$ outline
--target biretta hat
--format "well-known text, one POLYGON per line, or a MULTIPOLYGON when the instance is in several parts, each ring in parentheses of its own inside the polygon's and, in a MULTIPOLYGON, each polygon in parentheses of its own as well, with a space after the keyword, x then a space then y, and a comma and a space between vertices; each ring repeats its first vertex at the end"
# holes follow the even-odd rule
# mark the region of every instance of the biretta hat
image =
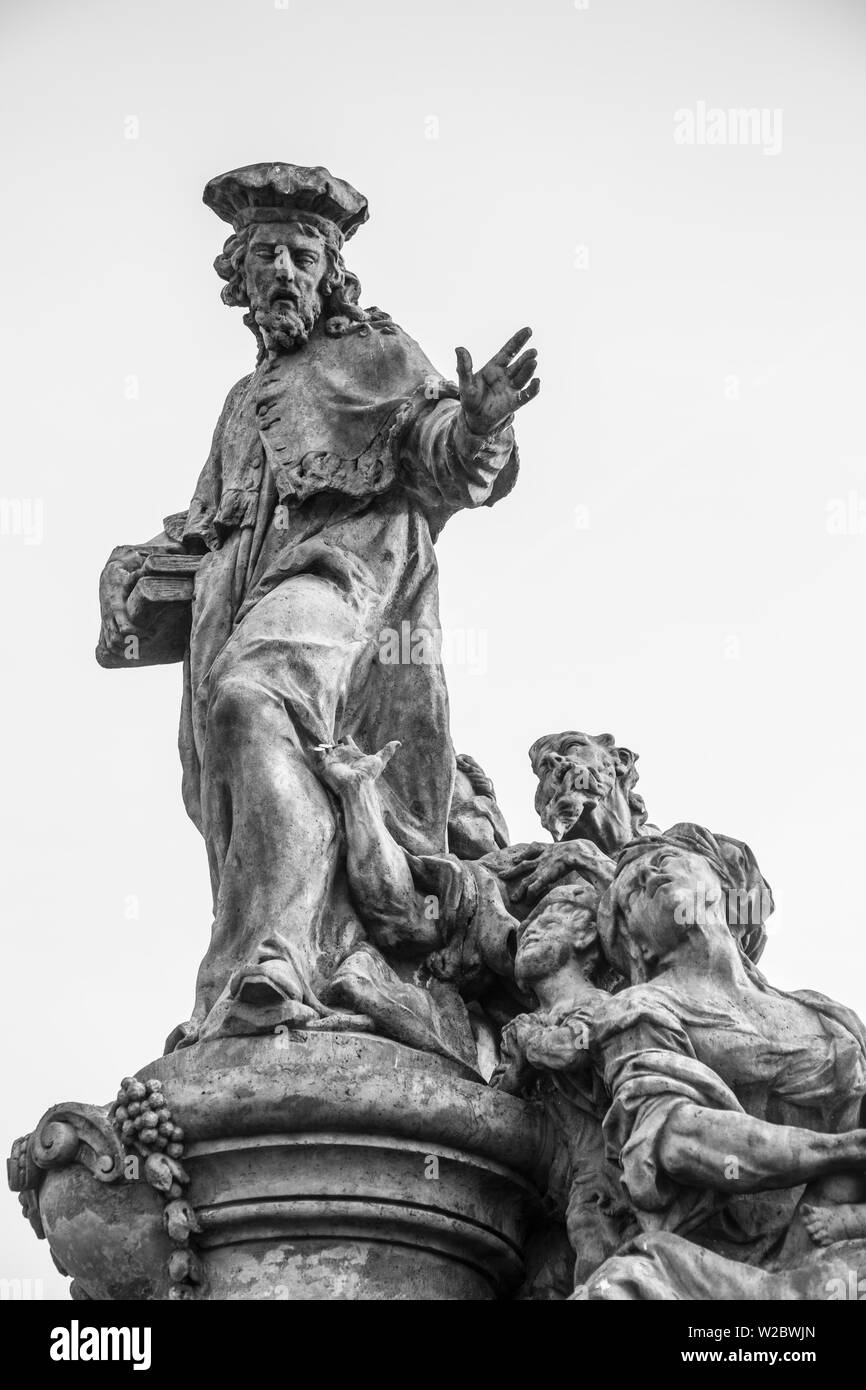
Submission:
POLYGON ((217 176, 209 181, 204 190, 203 201, 237 232, 254 222, 279 220, 289 213, 309 213, 333 222, 347 240, 368 218, 367 200, 348 183, 333 176, 323 167, 308 167, 279 162, 253 164, 217 176))

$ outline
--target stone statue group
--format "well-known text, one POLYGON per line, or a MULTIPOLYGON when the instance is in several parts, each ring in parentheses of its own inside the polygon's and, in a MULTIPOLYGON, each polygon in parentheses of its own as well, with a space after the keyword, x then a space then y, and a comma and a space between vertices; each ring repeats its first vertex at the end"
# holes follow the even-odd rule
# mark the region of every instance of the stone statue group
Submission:
POLYGON ((509 846, 490 783, 470 758, 460 759, 469 787, 457 800, 448 835, 461 854, 401 857, 389 836, 375 790, 385 757, 364 755, 351 742, 323 751, 322 776, 341 798, 348 838, 348 873, 371 940, 356 956, 359 977, 382 979, 387 958, 417 961, 413 985, 396 986, 392 1037, 475 1061, 491 1086, 535 1099, 545 1108, 557 1144, 548 1182, 553 1216, 538 1231, 525 1297, 553 1297, 569 1282, 577 1299, 785 1299, 847 1297, 866 1227, 866 1034, 856 1014, 820 994, 775 990, 758 968, 773 897, 747 844, 684 821, 662 833, 650 824, 636 787, 636 756, 609 736, 570 731, 538 739, 529 752, 538 781, 536 806, 555 843, 509 846), (439 1002, 440 1016, 424 1039, 424 1006, 413 1008, 412 989, 439 1002))
POLYGON ((518 470, 512 417, 539 393, 529 329, 518 332, 479 370, 459 347, 455 382, 447 381, 384 311, 360 307, 360 285, 343 260, 343 244, 367 218, 366 200, 324 169, 262 163, 211 180, 204 199, 233 229, 216 263, 226 303, 243 307, 257 346, 257 367, 230 391, 190 505, 149 542, 115 549, 101 576, 102 649, 120 660, 135 629, 126 602, 153 555, 198 557, 186 655, 180 741, 186 806, 207 843, 215 915, 190 1017, 169 1035, 167 1052, 280 1029, 374 1034, 443 1059, 469 1081, 523 1097, 545 1113, 551 1138, 545 1202, 532 1227, 523 1297, 592 1299, 808 1299, 846 1296, 866 1248, 866 1033, 854 1013, 817 993, 776 990, 759 969, 773 897, 747 844, 686 821, 660 833, 637 792, 636 756, 610 736, 568 732, 539 738, 530 749, 538 812, 552 842, 512 846, 490 780, 474 760, 452 752, 444 676, 435 645, 422 661, 381 661, 382 631, 439 631, 435 538, 456 510, 494 504, 513 488, 518 470))

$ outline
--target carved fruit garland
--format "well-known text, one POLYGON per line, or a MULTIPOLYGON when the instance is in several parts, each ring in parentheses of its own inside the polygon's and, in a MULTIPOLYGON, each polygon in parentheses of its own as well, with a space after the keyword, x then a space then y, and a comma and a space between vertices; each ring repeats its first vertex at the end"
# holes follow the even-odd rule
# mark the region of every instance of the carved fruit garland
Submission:
POLYGON ((191 1236, 201 1230, 193 1208, 182 1194, 190 1179, 181 1163, 184 1150, 184 1132, 174 1119, 164 1097, 161 1080, 151 1079, 143 1082, 133 1077, 125 1077, 108 1113, 118 1129, 125 1149, 143 1158, 145 1179, 166 1202, 163 1219, 166 1232, 175 1248, 167 1264, 171 1282, 170 1297, 174 1299, 191 1299, 204 1278, 201 1263, 191 1247, 191 1236))

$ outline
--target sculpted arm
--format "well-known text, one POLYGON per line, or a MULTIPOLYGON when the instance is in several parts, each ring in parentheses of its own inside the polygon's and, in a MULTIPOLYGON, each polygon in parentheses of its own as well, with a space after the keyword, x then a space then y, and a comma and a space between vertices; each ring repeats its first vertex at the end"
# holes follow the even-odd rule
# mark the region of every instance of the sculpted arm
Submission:
POLYGON ((644 1210, 656 1210, 669 1203, 671 1182, 680 1189, 705 1190, 726 1194, 760 1192, 794 1187, 819 1177, 866 1168, 866 1129, 829 1134, 773 1122, 745 1113, 736 1095, 717 1072, 696 1057, 688 1035, 670 999, 658 995, 652 985, 629 987, 612 996, 596 1017, 594 1048, 611 1101, 604 1123, 606 1142, 619 1158, 632 1199, 644 1210))
POLYGON ((387 951, 429 951, 441 945, 439 922, 425 916, 425 900, 416 890, 405 854, 387 829, 375 781, 399 747, 397 742, 388 743, 378 754, 364 755, 352 739, 345 739, 333 747, 320 749, 320 776, 338 796, 342 806, 346 837, 346 865, 350 888, 366 926, 378 946, 387 951))
POLYGON ((402 446, 403 459, 414 473, 432 482, 439 499, 450 510, 483 505, 489 501, 500 473, 513 458, 514 438, 511 423, 514 413, 537 395, 541 384, 533 375, 537 364, 536 349, 523 350, 532 330, 524 329, 513 336, 477 373, 466 348, 457 348, 459 400, 446 399, 416 420, 402 446))
POLYGON ((742 1113, 716 1110, 682 1102, 673 1109, 664 1126, 659 1139, 659 1159, 668 1176, 685 1185, 723 1191, 756 1192, 794 1186, 825 1175, 863 1167, 866 1162, 866 1130, 855 1130, 838 1134, 823 1134, 791 1126, 774 1124, 742 1113))

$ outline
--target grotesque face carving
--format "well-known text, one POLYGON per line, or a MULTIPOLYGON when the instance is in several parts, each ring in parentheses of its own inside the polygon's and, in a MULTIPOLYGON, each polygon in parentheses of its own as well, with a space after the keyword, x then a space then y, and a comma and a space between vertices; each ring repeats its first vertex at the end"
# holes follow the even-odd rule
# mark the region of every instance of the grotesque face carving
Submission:
POLYGON ((245 283, 251 311, 268 347, 277 351, 291 351, 305 342, 323 309, 321 288, 328 266, 323 238, 312 228, 289 223, 259 223, 251 229, 244 264, 245 283))
POLYGON ((592 736, 580 732, 571 731, 539 739, 530 750, 530 757, 539 782, 534 803, 543 824, 556 841, 580 838, 590 840, 606 853, 613 853, 638 834, 647 817, 642 801, 633 790, 637 777, 635 769, 636 755, 616 745, 612 734, 592 736))

